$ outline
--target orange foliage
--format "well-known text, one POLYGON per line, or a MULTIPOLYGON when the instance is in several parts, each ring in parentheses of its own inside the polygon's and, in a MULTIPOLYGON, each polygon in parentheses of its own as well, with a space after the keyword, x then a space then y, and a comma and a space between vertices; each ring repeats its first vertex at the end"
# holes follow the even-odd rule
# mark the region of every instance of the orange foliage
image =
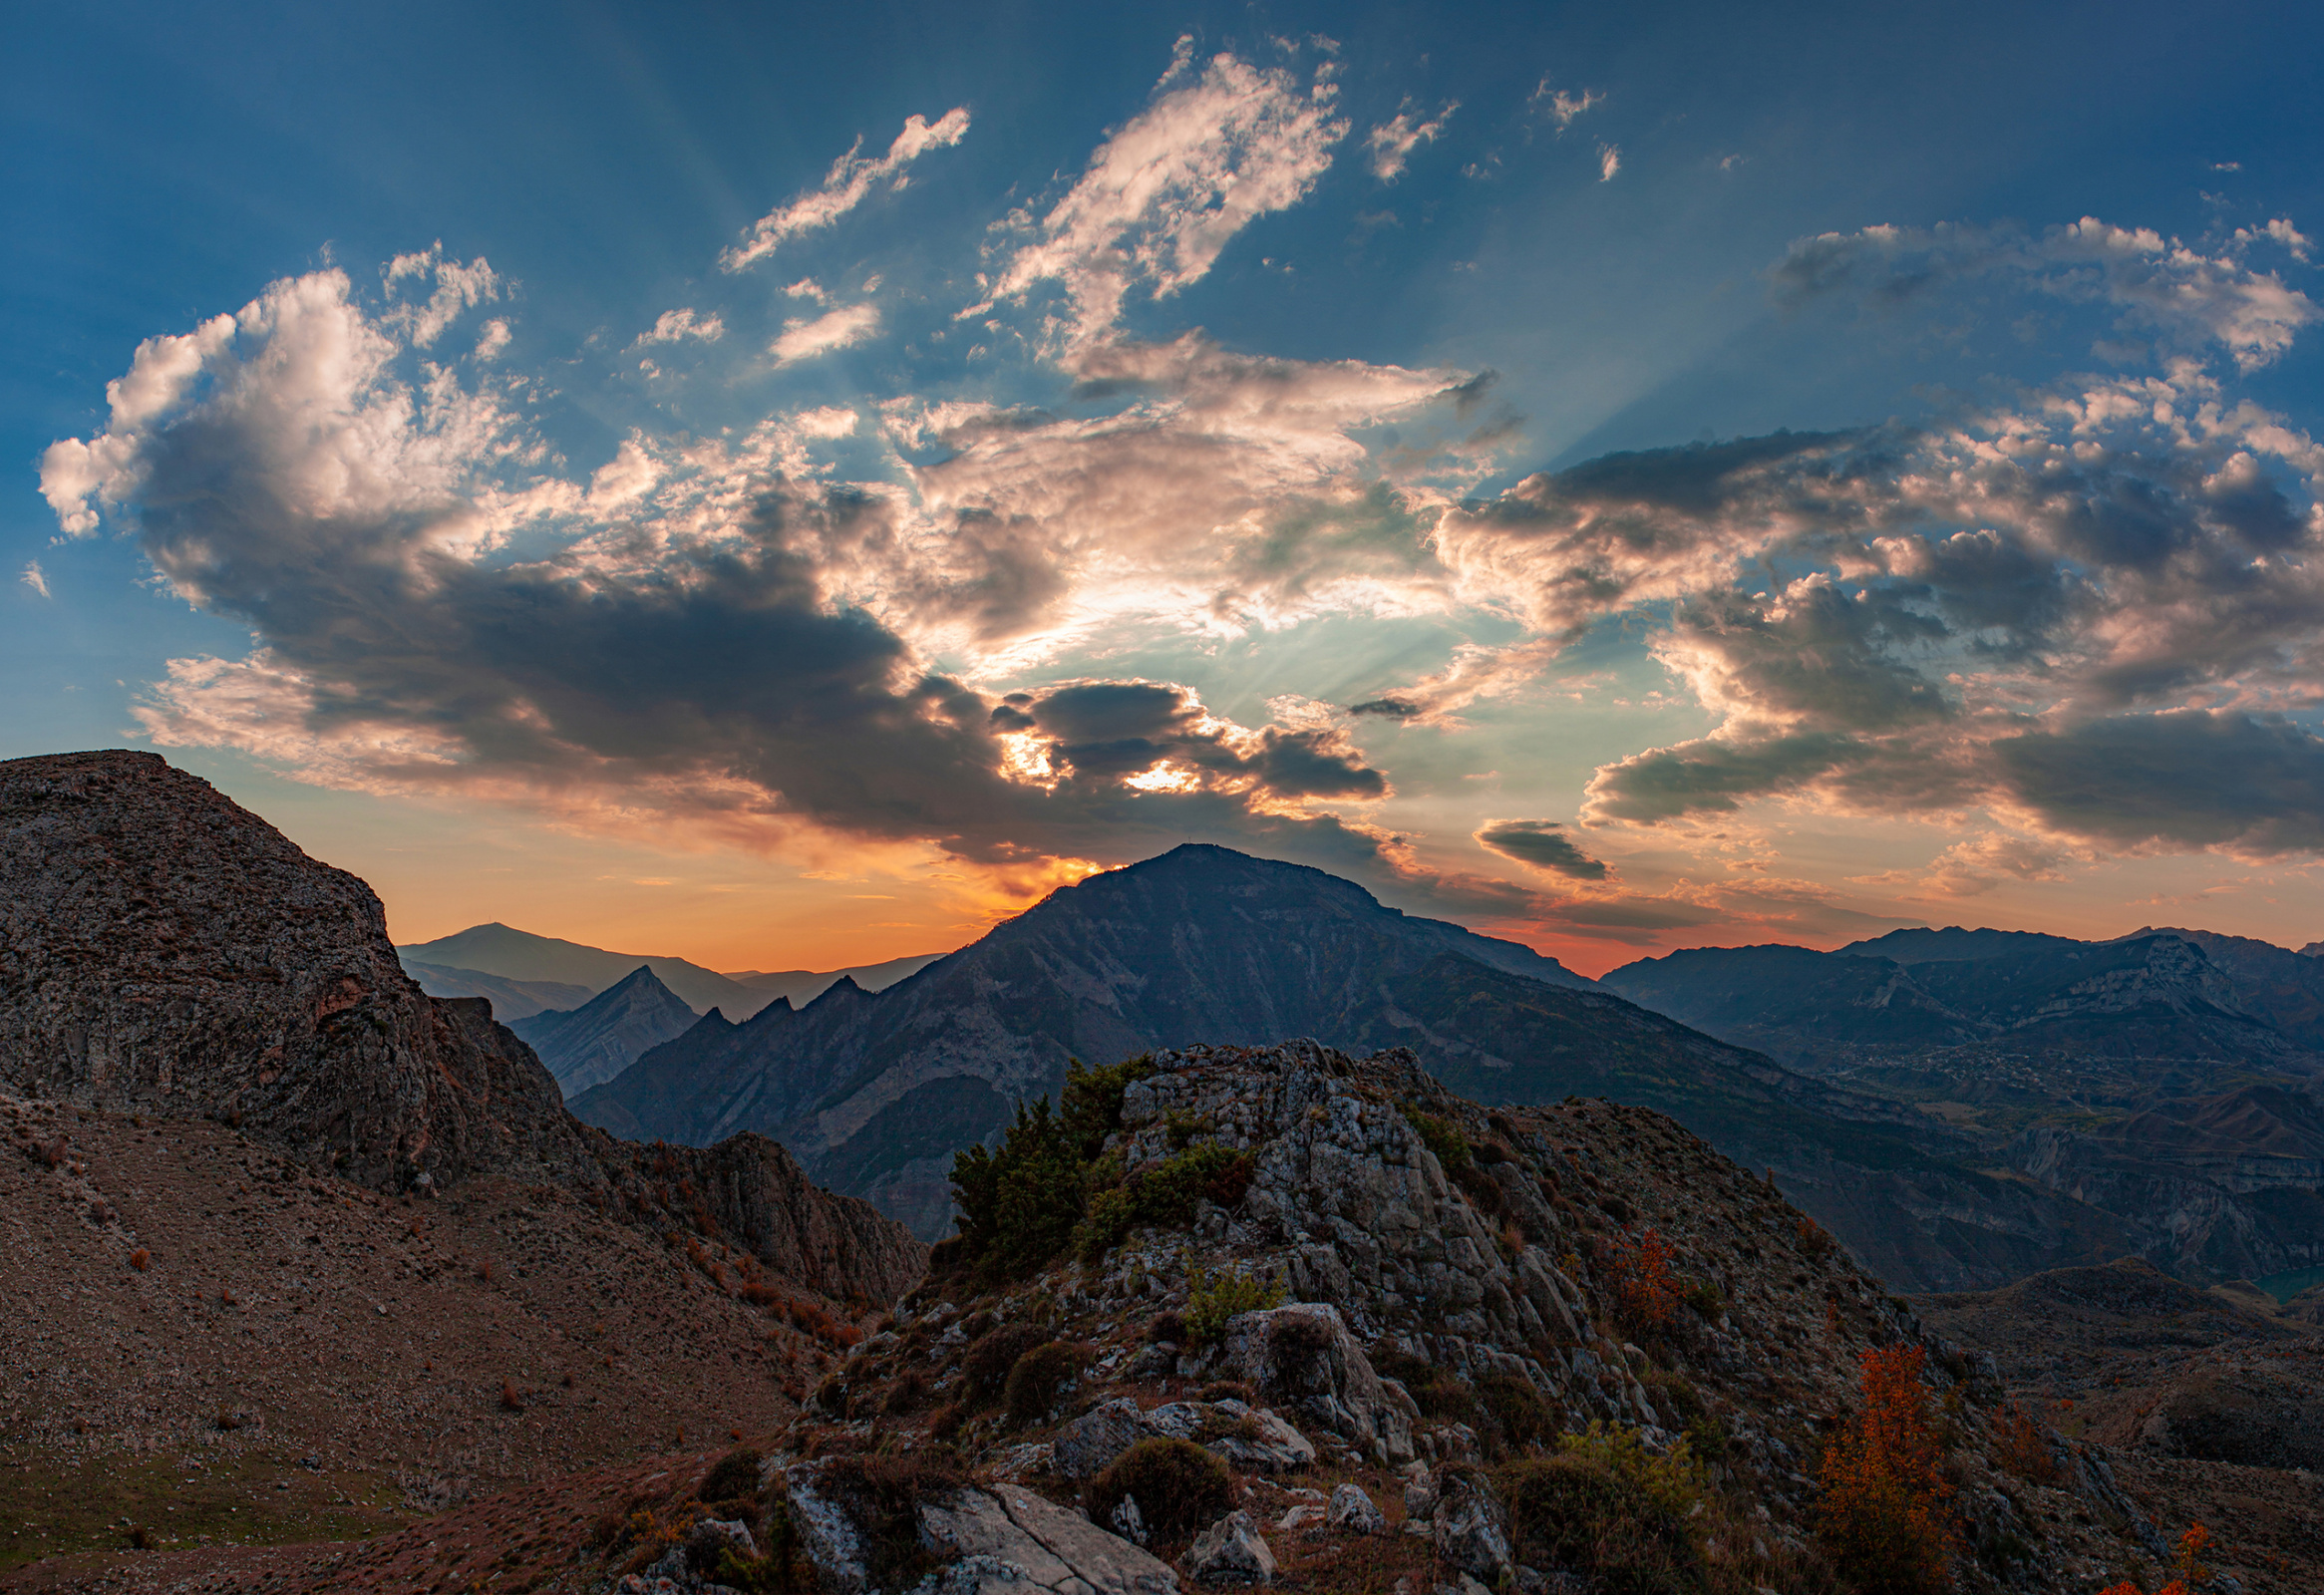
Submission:
POLYGON ((1667 1328, 1684 1298, 1671 1268, 1676 1249, 1653 1228, 1648 1228, 1634 1243, 1619 1235, 1607 1242, 1600 1264, 1614 1301, 1616 1318, 1632 1334, 1646 1334, 1667 1328))
POLYGON ((1952 1532, 1944 1503, 1952 1488, 1941 1475, 1942 1452, 1921 1376, 1926 1354, 1918 1345, 1867 1350, 1861 1357, 1862 1408, 1830 1441, 1820 1468, 1824 1494, 1818 1506, 1820 1534, 1843 1572, 1861 1588, 1897 1595, 1928 1595, 1951 1588, 1948 1560, 1952 1532))

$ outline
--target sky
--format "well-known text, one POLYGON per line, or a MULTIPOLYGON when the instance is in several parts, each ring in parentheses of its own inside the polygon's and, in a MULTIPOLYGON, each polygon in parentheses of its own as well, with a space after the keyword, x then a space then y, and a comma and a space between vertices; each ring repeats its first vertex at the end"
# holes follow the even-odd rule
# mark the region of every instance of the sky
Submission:
POLYGON ((0 384, 0 758, 123 745, 160 751, 375 885, 403 942, 487 921, 728 969, 827 968, 957 946, 1061 884, 1197 839, 1332 869, 1401 907, 1521 940, 1589 973, 1676 947, 1782 941, 1827 947, 1907 924, 1981 924, 2094 937, 2188 924, 2300 946, 2324 938, 2324 364, 2323 13, 2310 6, 1337 6, 131 5, 24 13, 5 67, 0 384))

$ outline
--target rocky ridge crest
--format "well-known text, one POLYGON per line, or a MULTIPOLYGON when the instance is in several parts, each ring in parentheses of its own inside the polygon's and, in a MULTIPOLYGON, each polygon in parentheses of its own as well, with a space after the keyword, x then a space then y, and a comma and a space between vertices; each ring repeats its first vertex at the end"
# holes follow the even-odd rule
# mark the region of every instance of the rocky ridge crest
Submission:
MULTIPOLYGON (((2013 1469, 1999 1440, 2003 1394, 1994 1362, 1940 1340, 1773 1189, 1658 1114, 1596 1102, 1490 1111, 1451 1095, 1401 1050, 1357 1059, 1307 1041, 1260 1049, 1198 1047, 1156 1053, 1126 1089, 1092 1180, 1134 1190, 1196 1157, 1213 1181, 1179 1216, 1133 1227, 1111 1246, 1085 1228, 1072 1256, 995 1288, 958 1250, 850 1357, 763 1464, 761 1494, 731 1509, 789 1522, 834 1510, 860 1539, 914 1544, 925 1561, 839 1568, 814 1535, 794 1576, 826 1589, 997 1593, 1021 1577, 1022 1541, 957 1556, 944 1528, 964 1502, 1010 1490, 1071 1512, 1098 1565, 1140 1547, 1175 1581, 1311 1589, 1823 1591, 1839 1587, 1816 1528, 1818 1455, 1861 1401, 1859 1363, 1874 1348, 1917 1348, 1932 1410, 1943 1412, 1959 1589, 2089 1590, 2154 1568, 2162 1540, 2099 1453, 2033 1428, 2037 1478, 2013 1469), (1519 1464, 1633 1468, 1683 1494, 1657 1531, 1655 1583, 1605 1548, 1623 1524, 1560 1524, 1526 1503, 1519 1464)), ((622 1590, 707 1588, 708 1571, 619 1536, 605 1553, 622 1590)), ((1082 1576, 1088 1589, 1168 1588, 1140 1560, 1137 1575, 1082 1576)), ((681 1516, 727 1508, 672 1502, 681 1516)))
POLYGON ((478 999, 431 999, 405 972, 388 937, 382 903, 361 879, 311 858, 275 828, 196 778, 146 752, 111 751, 0 761, 0 1080, 24 1096, 117 1114, 220 1120, 313 1166, 387 1193, 436 1192, 483 1173, 553 1184, 598 1208, 635 1221, 737 1238, 766 1264, 829 1296, 890 1299, 919 1276, 925 1248, 863 1202, 818 1190, 783 1146, 758 1135, 735 1136, 708 1148, 627 1145, 572 1118, 540 1060, 478 999))

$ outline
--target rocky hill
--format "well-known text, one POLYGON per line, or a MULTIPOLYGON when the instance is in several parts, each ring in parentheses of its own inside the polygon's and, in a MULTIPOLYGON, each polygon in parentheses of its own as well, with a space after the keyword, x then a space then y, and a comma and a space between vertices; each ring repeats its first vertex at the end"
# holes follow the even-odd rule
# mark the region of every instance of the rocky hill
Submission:
POLYGON ((688 1031, 696 1021, 696 1014, 655 976, 650 966, 641 965, 629 976, 571 1010, 546 1011, 512 1022, 509 1028, 532 1047, 568 1099, 617 1076, 646 1051, 688 1031))
POLYGON ((766 993, 679 957, 615 952, 491 922, 428 942, 403 945, 396 950, 405 963, 479 971, 525 982, 551 982, 580 987, 585 994, 599 994, 643 965, 698 1015, 716 1007, 739 1017, 755 1013, 767 999, 766 993))
POLYGON ((1191 845, 1061 891, 972 945, 878 995, 842 983, 804 1011, 777 1004, 741 1026, 713 1016, 572 1105, 577 1115, 623 1135, 699 1141, 748 1126, 782 1138, 831 1188, 863 1195, 931 1240, 951 1221, 950 1156, 1004 1124, 1015 1100, 1057 1091, 1071 1056, 1100 1062, 1210 1037, 1254 1046, 1305 1033, 1349 1049, 1407 1045, 1452 1089, 1491 1103, 1552 1103, 1583 1094, 1658 1108, 1749 1165, 1769 1168, 1881 1275, 1908 1289, 1981 1285, 2126 1244, 2121 1223, 2056 1190, 1983 1172, 1966 1137, 1891 1099, 1815 1080, 1630 1004, 1520 947, 1388 910, 1357 886, 1317 870, 1191 845))
MULTIPOLYGON (((1271 1049, 1191 1048, 1075 1079, 1061 1116, 1018 1119, 992 1165, 962 1186, 969 1219, 930 1277, 820 1386, 807 1414, 723 1456, 708 1450, 450 1515, 429 1530, 240 1563, 248 1589, 383 1590, 492 1570, 534 1587, 693 1591, 724 1587, 948 1595, 1271 1586, 1294 1591, 1649 1591, 1683 1595, 2094 1592, 2128 1578, 2153 1588, 2193 1510, 2205 1513, 2214 1589, 2281 1595, 2314 1587, 2315 1545, 2288 1552, 2207 1491, 2150 1494, 2127 1484, 2117 1441, 2060 1435, 2055 1402, 2027 1408, 1998 1357, 1945 1339, 1763 1182, 1654 1112, 1589 1101, 1495 1112, 1453 1097, 1403 1051, 1356 1058, 1301 1042, 1271 1049)), ((2268 1345, 2310 1347, 2314 1333, 2286 1328, 2268 1345)))
POLYGON ((438 1192, 481 1173, 548 1183, 633 1216, 672 1212, 746 1242, 767 1266, 831 1294, 887 1298, 917 1277, 921 1248, 862 1203, 817 1191, 785 1148, 758 1135, 682 1150, 625 1145, 573 1119, 541 1062, 478 1000, 431 999, 403 970, 387 937, 383 906, 362 880, 312 859, 264 821, 153 754, 111 751, 0 762, 0 1082, 24 1096, 116 1113, 220 1120, 308 1164, 385 1193, 438 1192))

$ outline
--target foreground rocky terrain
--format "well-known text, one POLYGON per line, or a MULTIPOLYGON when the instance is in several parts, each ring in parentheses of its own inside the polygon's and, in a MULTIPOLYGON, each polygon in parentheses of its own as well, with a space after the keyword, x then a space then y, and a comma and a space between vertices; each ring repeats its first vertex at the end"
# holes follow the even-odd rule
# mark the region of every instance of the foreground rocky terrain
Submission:
MULTIPOLYGON (((2016 1364, 1940 1333, 1940 1320, 1888 1295, 1783 1197, 1657 1114, 1592 1102, 1492 1112, 1450 1096, 1403 1052, 1356 1059, 1312 1045, 1185 1050, 1077 1080, 1061 1119, 1019 1122, 1020 1150, 1063 1147, 1083 1194, 1066 1212, 969 1196, 969 1224, 930 1277, 817 1386, 803 1414, 741 1446, 692 1448, 518 1492, 364 1542, 213 1557, 131 1556, 77 1570, 80 1587, 303 1591, 486 1587, 599 1591, 1162 1591, 1256 1584, 1313 1591, 2100 1591, 2128 1578, 2152 1590, 2194 1508, 2210 1512, 2212 1589, 2286 1593, 2316 1588, 2316 1547, 2249 1541, 2244 1495, 2185 1494, 2116 1440, 2068 1434, 2010 1388, 2016 1364), (1894 1382, 1875 1392, 1866 1368, 1899 1367, 1931 1448, 1932 1581, 1869 1575, 1833 1513, 1848 1487, 1829 1462, 1899 1410, 1894 1382)), ((2046 1326, 2030 1304, 1983 1298, 1943 1304, 1965 1327, 2046 1326)), ((1061 1195, 1056 1164, 1003 1151, 997 1164, 1022 1196, 1061 1195)), ((2146 1270, 2108 1322, 2151 1315, 2146 1270)), ((2313 1342, 2273 1323, 2251 1333, 2279 1349, 2313 1342)), ((2043 1301, 2105 1294, 2071 1281, 2032 1293, 2043 1301)))
POLYGON ((925 1248, 864 1204, 817 1189, 783 1146, 750 1134, 702 1148, 624 1144, 565 1115, 549 1074, 482 1001, 430 999, 400 969, 369 887, 308 857, 269 825, 152 755, 115 753, 0 762, 0 1227, 8 1238, 7 1336, 0 1338, 0 1492, 8 1501, 0 1564, 87 1544, 292 1537, 386 1522, 540 1473, 774 1421, 828 1357, 855 1336, 847 1317, 895 1297, 924 1271, 925 1248))

